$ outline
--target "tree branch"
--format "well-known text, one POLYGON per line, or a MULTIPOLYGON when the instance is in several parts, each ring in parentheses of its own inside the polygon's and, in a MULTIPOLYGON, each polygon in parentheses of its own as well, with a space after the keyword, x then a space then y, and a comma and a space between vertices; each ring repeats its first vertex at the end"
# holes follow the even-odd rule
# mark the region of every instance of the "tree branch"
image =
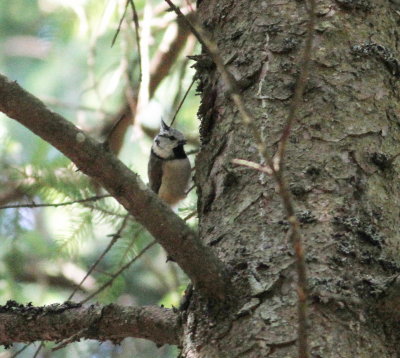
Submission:
POLYGON ((132 172, 108 150, 101 144, 95 141, 61 116, 49 110, 41 101, 24 90, 15 82, 11 82, 4 76, 0 74, 0 110, 26 127, 52 145, 73 161, 82 172, 92 177, 98 182, 125 207, 128 212, 134 216, 137 221, 143 225, 164 248, 167 252, 183 269, 198 289, 203 291, 204 296, 224 298, 228 292, 229 280, 225 268, 212 251, 204 246, 194 231, 161 200, 143 182, 137 174, 132 172))
POLYGON ((133 307, 124 307, 113 304, 105 305, 94 304, 89 306, 83 306, 68 301, 62 304, 53 304, 49 306, 36 307, 29 304, 25 306, 9 300, 6 305, 0 307, 0 344, 5 346, 15 343, 22 342, 26 343, 41 340, 60 342, 64 340, 70 342, 82 339, 95 339, 101 341, 111 340, 114 342, 118 342, 127 337, 146 338, 158 344, 172 344, 176 345, 180 343, 181 327, 178 314, 169 309, 162 308, 155 306, 133 307))
POLYGON ((111 196, 107 195, 97 195, 99 196, 88 197, 90 198, 79 199, 71 201, 59 203, 40 203, 38 204, 34 202, 29 203, 25 204, 20 204, 10 205, 0 206, 0 210, 8 209, 13 208, 29 208, 50 207, 56 207, 72 205, 80 203, 84 203, 89 202, 100 200, 111 196))

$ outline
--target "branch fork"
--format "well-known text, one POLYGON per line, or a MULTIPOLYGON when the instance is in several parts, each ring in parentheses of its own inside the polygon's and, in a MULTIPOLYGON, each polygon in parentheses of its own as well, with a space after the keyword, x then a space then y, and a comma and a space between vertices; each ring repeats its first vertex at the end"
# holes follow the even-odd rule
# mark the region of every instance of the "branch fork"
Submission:
POLYGON ((172 257, 191 279, 196 289, 200 290, 205 297, 224 299, 231 291, 229 275, 224 265, 208 247, 204 246, 195 232, 143 183, 139 176, 131 171, 106 148, 58 114, 51 111, 37 98, 25 91, 15 82, 9 80, 4 76, 0 74, 0 111, 19 122, 52 145, 73 161, 83 173, 92 177, 108 191, 139 223, 143 225, 164 248, 168 255, 172 257))

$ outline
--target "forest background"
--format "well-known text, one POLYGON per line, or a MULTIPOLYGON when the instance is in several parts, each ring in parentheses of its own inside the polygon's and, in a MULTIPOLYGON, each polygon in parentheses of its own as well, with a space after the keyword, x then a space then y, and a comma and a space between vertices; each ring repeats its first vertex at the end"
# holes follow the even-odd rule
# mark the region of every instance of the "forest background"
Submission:
MULTIPOLYGON (((144 252, 143 256, 116 277, 112 284, 97 295, 94 300, 105 303, 114 302, 124 305, 156 304, 168 307, 177 306, 188 281, 186 277, 175 263, 167 262, 165 252, 157 245, 144 250, 153 240, 135 221, 126 220, 125 211, 113 198, 101 198, 104 193, 90 179, 79 172, 65 156, 21 125, 0 114, 0 186, 0 303, 4 304, 10 299, 23 303, 42 305, 66 301, 90 268, 112 241, 113 246, 73 296, 72 301, 80 301, 105 283, 110 281, 111 275, 135 259, 138 254, 144 252), (88 200, 84 202, 58 207, 41 205, 88 200)), ((139 89, 139 83, 151 75, 161 58, 169 52, 179 32, 175 14, 166 11, 167 6, 161 2, 147 2, 145 20, 143 16, 145 1, 135 1, 142 26, 142 58, 139 57, 132 11, 126 8, 126 1, 91 1, 26 0, 12 2, 0 1, 0 64, 1 72, 44 101, 48 107, 61 114, 100 141, 105 141, 110 130, 110 125, 119 119, 119 114, 128 96, 139 89), (140 62, 144 74, 141 79, 140 62), (125 20, 120 23, 126 10, 125 20)), ((119 158, 147 182, 147 164, 152 138, 159 127, 161 118, 170 122, 195 73, 186 57, 196 51, 195 40, 186 32, 180 40, 171 64, 167 64, 151 94, 141 94, 143 108, 134 126, 130 126, 125 135, 119 158)), ((176 349, 168 345, 158 349, 151 341, 126 339, 120 346, 92 341, 71 344, 67 348, 50 353, 52 357, 86 356, 111 357, 176 357, 176 349)), ((189 137, 189 151, 199 147, 196 116, 199 100, 193 87, 188 94, 175 125, 189 137)), ((184 218, 193 215, 196 199, 194 190, 176 211, 184 218)), ((23 348, 24 344, 15 344, 12 350, 0 349, 0 357, 7 357, 23 348)), ((29 346, 19 357, 32 357, 39 344, 29 346)), ((196 226, 196 217, 187 219, 191 226, 196 226)))

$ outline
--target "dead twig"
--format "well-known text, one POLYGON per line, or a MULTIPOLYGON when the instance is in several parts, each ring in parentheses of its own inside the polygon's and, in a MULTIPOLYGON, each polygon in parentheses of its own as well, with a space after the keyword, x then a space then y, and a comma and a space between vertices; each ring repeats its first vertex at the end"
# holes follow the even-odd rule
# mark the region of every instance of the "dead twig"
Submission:
POLYGON ((23 347, 13 354, 10 358, 15 358, 26 349, 33 343, 30 343, 23 346, 23 347))
POLYGON ((61 349, 65 347, 69 344, 77 341, 77 339, 83 335, 81 334, 89 329, 90 328, 86 328, 81 330, 64 340, 59 344, 50 350, 53 352, 61 349))
POLYGON ((188 69, 188 65, 190 60, 189 56, 192 55, 194 50, 196 46, 197 41, 194 36, 190 36, 188 39, 187 44, 183 52, 184 58, 180 65, 178 80, 177 83, 178 81, 179 86, 174 98, 171 108, 175 109, 178 108, 181 99, 182 87, 183 81, 186 75, 188 69))
POLYGON ((122 23, 124 21, 128 7, 130 1, 128 0, 125 5, 124 11, 123 14, 120 19, 118 26, 111 43, 111 48, 114 45, 119 34, 121 29, 122 23))
POLYGON ((106 248, 103 252, 97 259, 90 268, 80 282, 75 288, 68 298, 67 297, 67 301, 70 301, 90 274, 92 273, 99 263, 111 249, 119 238, 120 238, 122 232, 126 226, 129 215, 128 213, 123 220, 118 230, 115 234, 112 235, 112 238, 110 242, 106 248))
POLYGON ((234 164, 246 167, 252 169, 254 169, 267 174, 270 175, 272 175, 272 171, 270 167, 268 166, 266 166, 250 161, 236 158, 231 161, 233 165, 234 164))
POLYGON ((110 195, 97 195, 99 196, 95 196, 87 198, 71 201, 60 203, 47 203, 37 204, 33 202, 29 204, 20 204, 10 205, 0 206, 0 210, 8 209, 13 208, 29 208, 50 207, 55 207, 66 206, 75 204, 84 203, 101 200, 102 199, 107 198, 112 196, 110 195))
POLYGON ((44 342, 42 341, 37 349, 34 354, 32 358, 36 358, 38 355, 40 351, 44 346, 44 342))
MULTIPOLYGON (((121 257, 119 261, 119 265, 122 265, 125 261, 135 243, 135 240, 131 240, 128 246, 125 250, 123 255, 121 257)), ((142 228, 141 228, 140 227, 137 231, 136 229, 134 234, 136 238, 143 230, 142 228)))
POLYGON ((106 282, 94 292, 83 300, 78 303, 83 304, 84 304, 104 290, 106 288, 111 285, 114 281, 121 273, 127 269, 136 261, 148 250, 157 243, 154 239, 150 244, 149 244, 143 249, 131 260, 111 276, 111 279, 106 282))
POLYGON ((142 76, 142 68, 141 59, 140 40, 139 23, 137 11, 133 0, 128 0, 131 6, 133 14, 133 20, 135 29, 135 33, 137 48, 138 53, 139 69, 139 83, 141 82, 142 76))
POLYGON ((181 101, 178 106, 178 107, 170 124, 170 126, 172 126, 175 120, 177 115, 181 108, 183 104, 186 99, 186 98, 192 87, 195 82, 195 78, 194 77, 190 85, 186 91, 181 101))

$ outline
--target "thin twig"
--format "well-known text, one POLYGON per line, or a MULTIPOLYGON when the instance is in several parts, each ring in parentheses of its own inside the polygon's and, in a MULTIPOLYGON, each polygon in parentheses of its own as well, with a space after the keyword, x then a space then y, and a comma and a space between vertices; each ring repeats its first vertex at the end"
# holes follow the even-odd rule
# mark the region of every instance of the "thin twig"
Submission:
POLYGON ((170 124, 170 126, 172 126, 175 120, 177 115, 181 108, 184 102, 185 101, 188 94, 192 87, 195 82, 195 78, 194 77, 190 85, 186 91, 180 103, 179 104, 177 109, 174 115, 170 124))
POLYGON ((83 333, 89 329, 89 327, 79 331, 71 336, 64 340, 60 343, 51 349, 52 352, 59 350, 65 347, 69 344, 77 341, 77 338, 79 338, 82 336, 82 332, 83 333))
POLYGON ((195 184, 193 184, 185 193, 185 195, 187 195, 195 188, 195 184))
POLYGON ((122 218, 126 215, 115 211, 106 209, 89 203, 83 203, 83 206, 92 210, 97 211, 103 213, 107 215, 114 216, 121 218, 122 218))
POLYGON ((123 231, 126 226, 128 217, 130 217, 128 213, 123 220, 118 230, 115 234, 112 235, 112 238, 110 242, 106 248, 93 264, 87 272, 83 279, 80 282, 75 288, 66 301, 70 301, 90 274, 92 273, 99 263, 105 256, 110 250, 116 242, 121 236, 122 231, 123 231))
POLYGON ((124 11, 120 19, 118 26, 111 43, 111 47, 113 47, 121 29, 122 23, 125 18, 128 7, 128 6, 130 2, 131 1, 127 0, 126 4, 125 5, 124 11))
POLYGON ((29 208, 50 207, 57 207, 70 205, 89 202, 96 201, 106 198, 111 197, 111 195, 100 195, 91 197, 88 198, 71 201, 60 203, 54 203, 50 204, 50 203, 37 204, 33 202, 29 204, 19 204, 3 206, 0 206, 0 210, 14 208, 29 208))
POLYGON ((250 161, 236 158, 231 161, 233 165, 234 164, 246 167, 257 170, 270 175, 272 174, 272 171, 269 166, 266 166, 250 161))
POLYGON ((185 221, 187 221, 193 217, 197 215, 197 210, 196 210, 194 211, 193 211, 185 217, 182 219, 185 221))
POLYGON ((141 122, 142 117, 145 109, 148 105, 151 97, 150 92, 150 56, 151 30, 151 26, 150 26, 152 15, 151 8, 150 4, 146 2, 144 6, 144 12, 142 17, 142 21, 140 30, 140 39, 141 67, 141 80, 138 85, 139 85, 137 98, 137 102, 134 115, 136 115, 134 119, 135 123, 141 122))
MULTIPOLYGON (((184 59, 180 65, 179 73, 177 82, 179 85, 178 89, 174 97, 174 99, 172 103, 172 108, 174 109, 178 107, 181 97, 183 80, 184 80, 188 67, 189 62, 190 60, 187 55, 186 56, 185 54, 184 59)), ((187 47, 191 47, 193 51, 193 49, 195 45, 195 41, 188 41, 188 45, 186 47, 184 51, 189 55, 192 55, 192 51, 186 51, 187 47)))
POLYGON ((83 304, 87 302, 101 292, 106 288, 111 285, 116 278, 125 270, 132 264, 137 260, 149 249, 154 245, 157 243, 154 239, 150 244, 149 244, 143 249, 131 260, 126 264, 120 268, 117 272, 112 275, 111 279, 106 282, 98 289, 86 298, 78 303, 83 304))
POLYGON ((32 358, 36 358, 38 355, 40 351, 44 346, 44 342, 41 342, 39 346, 35 352, 32 358))
POLYGON ((10 358, 15 358, 26 349, 33 343, 30 343, 23 346, 23 347, 13 354, 10 358))
POLYGON ((203 46, 205 51, 207 51, 213 60, 221 74, 229 93, 231 94, 237 92, 239 93, 238 89, 239 87, 234 77, 226 68, 223 60, 221 56, 217 45, 206 33, 198 24, 189 20, 188 17, 183 14, 181 10, 177 7, 169 0, 165 0, 175 12, 185 23, 194 35, 203 46))
POLYGON ((139 23, 137 11, 133 0, 128 0, 131 6, 133 13, 133 19, 135 30, 136 41, 138 53, 139 67, 139 83, 141 82, 142 78, 141 50, 140 47, 140 40, 139 23))
MULTIPOLYGON (((129 45, 129 38, 130 34, 125 30, 125 41, 122 40, 121 47, 123 54, 121 58, 121 67, 123 70, 123 75, 126 81, 124 92, 127 102, 130 108, 131 113, 136 113, 137 97, 137 93, 136 86, 133 85, 133 80, 132 73, 134 68, 137 67, 138 62, 139 62, 135 56, 131 56, 132 50, 129 45), (130 58, 132 57, 132 61, 130 58)), ((141 70, 139 66, 139 84, 141 79, 141 70)), ((125 27, 129 26, 127 23, 125 27)))
MULTIPOLYGON (((205 32, 199 25, 190 22, 174 4, 169 0, 165 0, 181 19, 182 18, 202 45, 212 58, 218 69, 231 97, 238 109, 243 121, 250 129, 256 142, 258 150, 270 168, 274 179, 277 183, 287 219, 291 226, 291 233, 290 237, 296 256, 296 269, 298 277, 297 285, 298 297, 298 320, 299 324, 298 331, 298 348, 299 358, 308 358, 307 328, 306 326, 307 314, 307 283, 306 268, 302 243, 299 228, 299 222, 296 216, 291 196, 284 178, 281 165, 276 169, 266 144, 257 128, 255 119, 252 115, 246 108, 242 96, 238 90, 237 82, 225 66, 217 45, 205 32)), ((303 61, 300 75, 296 85, 295 94, 291 108, 287 124, 282 137, 282 144, 280 154, 284 155, 285 144, 303 93, 307 75, 312 45, 315 19, 315 0, 309 0, 310 6, 308 10, 309 14, 306 43, 302 59, 303 61)), ((283 161, 283 157, 279 159, 283 161)))
MULTIPOLYGON (((130 242, 128 246, 125 250, 123 255, 121 257, 119 261, 119 265, 122 265, 127 257, 131 249, 134 245, 135 244, 135 240, 130 240, 130 242)), ((137 231, 136 229, 134 235, 136 238, 143 230, 144 229, 140 227, 137 231)))
POLYGON ((307 323, 307 299, 308 295, 307 282, 307 276, 304 250, 299 228, 300 224, 296 216, 290 192, 283 177, 285 149, 292 125, 301 103, 302 98, 307 79, 310 62, 314 33, 315 21, 315 0, 309 0, 309 7, 308 12, 309 18, 307 28, 306 42, 304 47, 300 72, 296 85, 294 97, 291 104, 286 125, 283 132, 278 151, 279 165, 279 170, 277 173, 277 178, 280 183, 280 192, 285 208, 287 217, 291 227, 291 232, 290 239, 295 251, 296 259, 296 269, 298 276, 297 290, 298 292, 298 318, 299 322, 298 333, 298 350, 299 358, 309 358, 308 344, 307 323))
POLYGON ((193 23, 182 13, 180 9, 173 4, 170 0, 165 0, 177 14, 186 24, 211 57, 216 65, 227 88, 227 90, 235 104, 236 104, 241 115, 244 123, 249 126, 256 141, 259 151, 266 160, 271 169, 274 170, 272 158, 269 154, 266 146, 256 125, 253 116, 246 109, 236 80, 232 74, 228 71, 220 54, 217 44, 209 38, 209 37, 202 28, 195 23, 193 23))
POLYGON ((105 142, 104 143, 108 146, 110 145, 110 141, 112 136, 118 127, 121 122, 125 119, 126 115, 124 112, 119 119, 115 122, 113 124, 111 128, 106 136, 105 142))

